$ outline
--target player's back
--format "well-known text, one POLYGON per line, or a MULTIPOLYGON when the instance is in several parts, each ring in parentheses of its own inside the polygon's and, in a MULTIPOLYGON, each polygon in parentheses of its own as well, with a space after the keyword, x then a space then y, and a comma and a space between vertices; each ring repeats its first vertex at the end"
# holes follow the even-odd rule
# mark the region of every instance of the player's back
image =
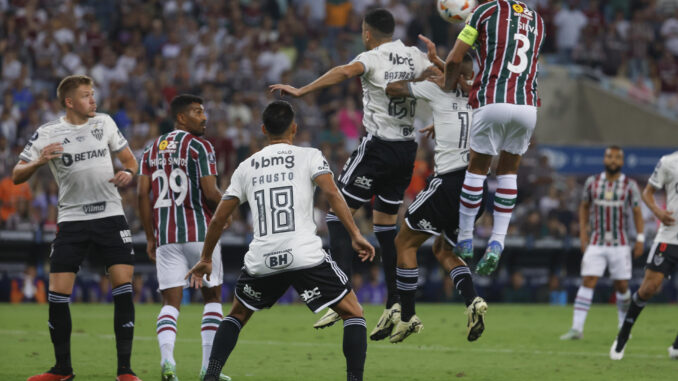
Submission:
POLYGON ((154 222, 159 245, 170 243, 201 242, 204 240, 208 225, 213 213, 205 204, 199 178, 209 175, 216 175, 216 161, 212 145, 206 140, 182 130, 175 130, 159 137, 145 149, 140 165, 141 174, 150 176, 152 194, 151 201, 154 213, 154 222))
POLYGON ((539 106, 537 90, 537 77, 539 53, 545 37, 545 28, 544 21, 538 13, 520 1, 510 0, 495 0, 478 6, 467 23, 477 31, 480 71, 476 77, 470 99, 471 105, 475 108, 494 103, 508 103, 522 105, 539 106))
POLYGON ((363 63, 364 71, 361 77, 364 113, 363 122, 367 132, 384 140, 414 140, 413 125, 416 104, 416 100, 412 98, 389 98, 385 92, 386 86, 392 81, 411 80, 418 77, 431 64, 425 54, 416 47, 407 47, 399 39, 381 45, 358 55, 354 60, 363 63))
MULTIPOLYGON (((650 185, 658 189, 664 189, 666 193, 666 210, 672 212, 674 219, 678 214, 678 151, 662 157, 649 180, 650 185)), ((678 244, 678 225, 667 226, 662 223, 657 234, 656 241, 674 244, 678 244)))
POLYGON ((241 203, 248 201, 252 211, 254 236, 244 260, 249 275, 259 276, 277 272, 310 267, 321 263, 325 257, 321 240, 316 234, 316 227, 313 217, 314 179, 321 174, 331 173, 329 165, 318 149, 280 143, 267 146, 241 163, 232 176, 231 183, 223 198, 237 197, 241 203))

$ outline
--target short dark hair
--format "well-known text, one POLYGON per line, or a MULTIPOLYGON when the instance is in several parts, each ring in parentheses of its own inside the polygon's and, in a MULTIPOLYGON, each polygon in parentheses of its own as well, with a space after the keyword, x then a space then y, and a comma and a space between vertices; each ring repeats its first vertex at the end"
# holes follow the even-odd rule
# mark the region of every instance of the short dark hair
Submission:
POLYGON ((267 105, 262 116, 265 129, 273 136, 280 136, 287 130, 294 120, 295 112, 291 104, 282 100, 276 100, 267 105))
POLYGON ((187 107, 194 103, 203 104, 204 101, 201 97, 189 94, 181 94, 176 96, 171 100, 170 107, 172 117, 176 122, 178 114, 185 112, 187 107))
POLYGON ((382 8, 378 8, 368 12, 364 17, 364 21, 367 25, 383 35, 383 37, 389 37, 393 35, 395 27, 395 21, 393 16, 389 10, 382 8))

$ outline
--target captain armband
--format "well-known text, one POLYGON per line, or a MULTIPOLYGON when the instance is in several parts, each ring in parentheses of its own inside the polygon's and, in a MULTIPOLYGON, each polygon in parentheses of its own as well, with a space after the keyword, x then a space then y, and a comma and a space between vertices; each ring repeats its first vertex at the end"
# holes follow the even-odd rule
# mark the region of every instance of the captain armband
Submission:
POLYGON ((466 25, 463 30, 462 30, 458 36, 458 39, 467 44, 472 46, 475 42, 478 36, 478 31, 473 27, 469 25, 466 25))

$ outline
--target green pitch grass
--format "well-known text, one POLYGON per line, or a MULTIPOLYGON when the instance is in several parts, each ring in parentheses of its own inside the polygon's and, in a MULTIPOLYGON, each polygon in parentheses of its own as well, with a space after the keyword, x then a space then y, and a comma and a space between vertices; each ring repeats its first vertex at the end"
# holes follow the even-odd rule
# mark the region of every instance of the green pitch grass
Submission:
MULTIPOLYGON (((616 333, 616 308, 611 305, 594 305, 590 311, 583 340, 563 342, 558 337, 570 327, 572 307, 491 304, 486 319, 486 331, 477 342, 468 343, 465 336, 466 319, 460 304, 417 305, 417 311, 426 329, 400 344, 368 341, 365 380, 455 380, 665 380, 674 379, 678 373, 678 361, 668 359, 667 350, 678 332, 676 306, 650 304, 638 320, 623 361, 615 362, 608 359, 608 352, 616 333)), ((292 381, 345 380, 345 364, 341 345, 342 329, 340 324, 316 332, 311 326, 317 317, 301 305, 276 306, 271 310, 257 312, 243 331, 225 370, 235 380, 287 380, 292 381)), ((0 310, 0 380, 25 380, 28 376, 47 370, 53 363, 52 347, 48 333, 46 305, 3 305, 0 310)), ((71 308, 73 320, 72 351, 76 380, 114 380, 116 366, 115 345, 112 326, 113 306, 74 304, 71 308)), ((132 366, 144 381, 159 380, 159 351, 155 334, 155 323, 159 305, 137 305, 135 338, 132 366)), ((198 305, 182 306, 175 354, 180 380, 197 380, 201 359, 199 328, 202 307, 198 305)), ((365 306, 369 334, 381 312, 380 306, 365 306)))

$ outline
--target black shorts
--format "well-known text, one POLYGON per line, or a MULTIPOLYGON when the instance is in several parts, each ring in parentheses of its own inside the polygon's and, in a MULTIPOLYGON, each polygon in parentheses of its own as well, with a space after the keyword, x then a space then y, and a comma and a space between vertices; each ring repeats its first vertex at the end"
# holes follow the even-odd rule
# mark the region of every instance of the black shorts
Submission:
POLYGON ((134 265, 134 254, 131 235, 125 216, 114 216, 105 218, 83 221, 70 221, 58 223, 56 236, 53 242, 50 257, 50 273, 69 272, 77 273, 86 255, 91 251, 91 257, 96 257, 95 261, 100 260, 104 263, 107 270, 111 265, 122 264, 134 265))
POLYGON ((650 250, 648 257, 646 268, 655 271, 663 273, 667 277, 672 276, 678 268, 678 245, 659 242, 655 242, 650 250))
POLYGON ((347 277, 333 260, 326 254, 325 262, 311 268, 290 271, 262 277, 252 277, 243 269, 236 285, 235 295, 238 300, 251 310, 255 311, 273 306, 291 285, 294 288, 310 310, 316 313, 329 306, 333 306, 340 301, 350 290, 347 277))
MULTIPOLYGON (((457 171, 427 178, 427 187, 419 193, 406 212, 405 221, 410 229, 427 233, 437 236, 442 234, 447 242, 455 247, 458 233, 460 195, 466 170, 462 169, 457 171)), ((484 208, 487 191, 487 183, 485 183, 482 202, 476 219, 480 217, 484 208)))
POLYGON ((345 164, 339 177, 340 188, 345 196, 347 203, 351 208, 358 209, 376 195, 374 209, 390 214, 396 214, 403 199, 404 194, 411 181, 418 144, 414 141, 384 141, 369 134, 363 137, 359 146, 352 154, 345 164))

